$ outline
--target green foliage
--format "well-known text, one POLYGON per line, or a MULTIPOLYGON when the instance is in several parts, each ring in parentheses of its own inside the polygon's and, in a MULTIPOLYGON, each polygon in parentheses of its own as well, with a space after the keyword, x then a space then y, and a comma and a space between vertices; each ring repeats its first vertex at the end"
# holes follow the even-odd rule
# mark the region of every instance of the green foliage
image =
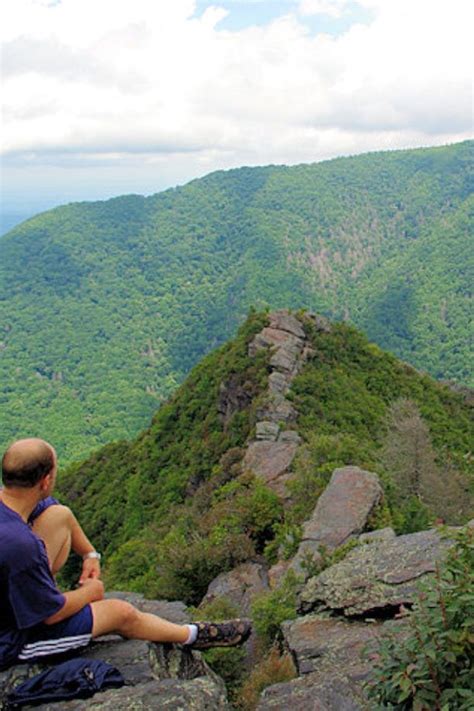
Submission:
MULTIPOLYGON (((300 417, 299 422, 300 430, 305 436, 305 442, 299 449, 292 466, 293 475, 287 486, 293 502, 291 513, 286 518, 296 523, 301 523, 309 517, 313 510, 318 498, 328 483, 334 469, 356 461, 365 462, 367 458, 364 452, 364 442, 356 438, 352 433, 342 431, 329 434, 320 433, 319 428, 314 431, 309 428, 313 427, 311 420, 308 424, 300 417)), ((294 384, 293 393, 301 393, 301 389, 306 387, 301 375, 294 384)), ((317 398, 318 394, 308 389, 306 395, 317 398)))
MULTIPOLYGON (((146 198, 132 195, 103 202, 71 204, 36 216, 17 227, 0 241, 0 402, 2 406, 0 441, 2 448, 15 437, 37 435, 54 442, 64 463, 75 462, 104 443, 135 437, 198 361, 234 333, 251 305, 292 308, 308 307, 336 319, 350 319, 382 347, 439 377, 472 383, 469 302, 473 266, 468 259, 472 204, 469 188, 472 142, 442 148, 380 153, 292 167, 247 168, 215 173, 185 186, 146 198)), ((351 385, 341 380, 339 395, 351 385)), ((365 399, 369 414, 372 399, 365 399)))
POLYGON ((261 640, 265 647, 270 647, 277 636, 280 632, 280 626, 282 622, 296 618, 297 592, 299 584, 299 579, 293 571, 288 571, 280 586, 275 589, 256 598, 252 605, 252 616, 254 627, 261 640))
POLYGON ((393 475, 381 467, 379 454, 391 403, 403 396, 415 401, 429 428, 433 454, 441 471, 446 461, 468 473, 472 423, 461 396, 408 368, 392 356, 375 349, 361 334, 340 323, 327 334, 312 330, 311 321, 304 319, 315 355, 294 380, 290 394, 300 414, 297 427, 304 440, 294 464, 294 474, 288 485, 294 503, 284 506, 262 480, 242 471, 242 460, 248 438, 253 436, 259 398, 267 387, 269 354, 262 350, 255 359, 248 356, 248 344, 267 322, 266 314, 252 313, 236 338, 207 356, 193 371, 171 399, 158 410, 149 429, 132 442, 123 442, 103 448, 82 464, 75 465, 59 476, 60 494, 75 511, 95 545, 105 553, 105 571, 108 586, 141 591, 152 597, 179 598, 194 604, 200 600, 214 576, 255 555, 264 554, 270 563, 294 554, 301 539, 301 523, 310 515, 334 468, 351 464, 380 471, 387 495, 369 522, 368 529, 392 525, 401 533, 431 526, 433 518, 417 497, 405 499, 402 507, 393 475), (220 415, 227 397, 241 404, 220 415))
POLYGON ((457 543, 450 552, 448 558, 438 571, 434 582, 421 586, 418 598, 408 619, 409 635, 390 639, 382 643, 375 677, 368 689, 370 697, 379 704, 378 708, 403 710, 434 711, 470 711, 474 705, 474 670, 472 664, 474 657, 474 529, 466 529, 457 533, 449 532, 450 537, 454 537, 457 543))
POLYGON ((334 325, 330 333, 320 334, 307 319, 305 325, 315 354, 292 383, 291 396, 299 415, 297 426, 305 441, 295 460, 293 480, 288 484, 294 503, 284 520, 299 524, 309 516, 335 468, 347 465, 355 465, 380 473, 387 495, 384 502, 385 511, 377 511, 378 522, 370 521, 369 528, 393 525, 398 532, 405 533, 429 527, 437 515, 445 517, 455 508, 451 500, 463 503, 458 507, 456 523, 464 523, 469 517, 469 489, 474 487, 470 457, 471 443, 474 436, 472 414, 459 396, 369 343, 363 335, 345 324, 334 325), (400 460, 399 471, 406 477, 409 458, 416 475, 422 460, 427 501, 432 502, 435 490, 439 492, 436 509, 430 510, 417 494, 413 495, 395 471, 395 462, 400 460), (417 409, 416 427, 409 427, 413 419, 408 420, 398 439, 390 415, 400 402, 410 402, 410 411, 417 409), (458 471, 462 486, 457 484, 450 470, 458 471), (391 438, 393 446, 386 448, 387 437, 391 438))
POLYGON ((273 526, 274 538, 265 546, 264 553, 267 560, 270 565, 274 564, 280 559, 287 560, 293 557, 296 553, 302 538, 302 530, 300 525, 290 522, 292 519, 291 513, 287 512, 286 519, 283 523, 277 523, 273 526))
POLYGON ((370 513, 364 530, 368 532, 389 527, 393 527, 393 517, 387 502, 386 497, 383 497, 382 501, 376 505, 372 512, 370 513))
POLYGON ((399 508, 395 508, 394 520, 396 533, 400 535, 411 533, 429 528, 432 523, 432 517, 426 505, 416 496, 410 496, 399 508))
POLYGON ((327 568, 338 563, 345 558, 349 552, 359 545, 358 539, 350 539, 340 546, 330 552, 325 545, 318 546, 318 558, 308 551, 304 552, 301 562, 301 566, 305 573, 305 578, 310 578, 318 575, 327 568))

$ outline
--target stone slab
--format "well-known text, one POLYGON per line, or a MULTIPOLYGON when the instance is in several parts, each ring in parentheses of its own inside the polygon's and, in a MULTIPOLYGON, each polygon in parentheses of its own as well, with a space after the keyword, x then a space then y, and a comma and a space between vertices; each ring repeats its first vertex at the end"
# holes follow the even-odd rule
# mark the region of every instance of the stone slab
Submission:
POLYGON ((243 563, 231 571, 218 575, 210 584, 206 594, 202 601, 200 607, 220 598, 224 598, 234 605, 237 611, 238 616, 248 616, 250 613, 252 600, 256 596, 265 592, 269 589, 268 573, 266 567, 259 563, 243 563))
POLYGON ((292 566, 297 572, 301 572, 301 563, 307 554, 311 554, 316 561, 320 556, 319 548, 323 546, 330 551, 335 549, 353 537, 360 534, 366 525, 370 514, 383 497, 383 491, 380 485, 377 475, 354 466, 348 466, 335 470, 328 485, 319 498, 312 516, 303 526, 302 542, 293 562, 292 566))
POLYGON ((247 470, 252 471, 255 475, 260 477, 267 483, 272 482, 283 474, 287 472, 295 456, 298 445, 293 442, 282 442, 259 441, 250 443, 243 460, 242 466, 244 471, 247 470))
POLYGON ((437 531, 431 530, 400 536, 385 540, 375 540, 369 545, 361 545, 349 552, 343 560, 307 581, 300 595, 300 607, 303 612, 308 612, 314 609, 331 609, 340 611, 347 616, 371 614, 378 610, 410 604, 414 601, 419 581, 435 571, 437 562, 441 561, 452 544, 449 540, 441 538, 437 531))

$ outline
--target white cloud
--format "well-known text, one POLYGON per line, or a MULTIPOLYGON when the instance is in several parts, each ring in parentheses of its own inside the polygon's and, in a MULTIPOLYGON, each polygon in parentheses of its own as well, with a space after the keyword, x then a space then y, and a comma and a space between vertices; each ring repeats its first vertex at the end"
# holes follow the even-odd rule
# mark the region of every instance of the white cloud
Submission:
POLYGON ((359 0, 358 5, 374 13, 368 24, 356 24, 338 36, 311 33, 305 23, 306 17, 324 15, 337 19, 355 4, 346 0, 295 0, 292 11, 266 24, 236 31, 223 30, 220 23, 232 9, 232 3, 212 6, 196 17, 197 3, 190 0, 66 0, 52 6, 45 0, 2 0, 1 28, 3 43, 3 146, 5 167, 21 159, 22 167, 42 161, 77 164, 92 159, 127 170, 136 157, 173 174, 172 162, 176 160, 176 175, 182 175, 187 160, 190 177, 206 169, 244 164, 311 161, 335 155, 373 149, 433 144, 463 139, 471 133, 471 0, 359 0))
POLYGON ((298 7, 298 12, 305 16, 318 15, 327 15, 331 17, 338 18, 342 16, 347 9, 350 0, 301 0, 298 7))

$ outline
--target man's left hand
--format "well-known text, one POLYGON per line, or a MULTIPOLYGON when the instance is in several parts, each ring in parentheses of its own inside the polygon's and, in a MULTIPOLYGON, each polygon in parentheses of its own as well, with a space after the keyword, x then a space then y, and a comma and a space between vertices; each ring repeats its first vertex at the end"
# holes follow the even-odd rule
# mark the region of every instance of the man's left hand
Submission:
POLYGON ((79 581, 80 586, 86 580, 100 578, 101 571, 100 564, 100 560, 93 558, 86 558, 83 562, 82 568, 82 572, 79 581))

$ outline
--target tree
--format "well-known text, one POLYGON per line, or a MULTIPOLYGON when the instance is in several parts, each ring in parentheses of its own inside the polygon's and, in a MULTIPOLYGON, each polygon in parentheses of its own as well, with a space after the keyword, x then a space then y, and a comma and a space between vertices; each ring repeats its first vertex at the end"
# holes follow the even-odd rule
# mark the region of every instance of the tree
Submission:
POLYGON ((446 523, 457 524, 465 522, 472 512, 472 497, 467 479, 450 464, 444 467, 438 465, 429 430, 416 404, 409 399, 401 398, 391 403, 386 420, 387 428, 383 441, 380 456, 382 467, 390 474, 393 484, 393 499, 396 505, 400 507, 405 517, 405 531, 412 530, 426 525, 426 517, 423 513, 423 509, 430 512, 432 516, 440 518, 446 523))

